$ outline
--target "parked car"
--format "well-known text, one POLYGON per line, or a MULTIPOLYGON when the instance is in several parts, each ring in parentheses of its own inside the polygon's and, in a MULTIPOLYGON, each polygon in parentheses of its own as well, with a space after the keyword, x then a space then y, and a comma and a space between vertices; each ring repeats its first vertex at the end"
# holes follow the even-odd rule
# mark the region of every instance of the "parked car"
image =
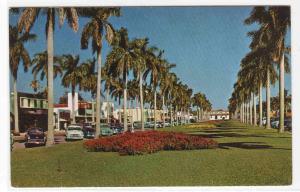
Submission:
POLYGON ((78 125, 71 125, 67 127, 66 132, 66 140, 82 140, 84 137, 84 135, 82 127, 78 125))
MULTIPOLYGON (((152 126, 150 122, 145 122, 144 125, 145 128, 151 128, 151 126, 152 126)), ((154 123, 153 126, 154 128, 154 123)))
POLYGON ((25 135, 25 147, 36 146, 45 145, 46 143, 46 136, 43 129, 38 127, 36 127, 28 129, 25 135))
POLYGON ((96 129, 92 128, 92 126, 85 126, 83 129, 84 138, 94 138, 95 136, 95 130, 96 129))
POLYGON ((170 122, 166 121, 165 123, 165 127, 170 127, 171 126, 170 122))
POLYGON ((112 130, 108 125, 102 124, 101 127, 101 136, 110 136, 114 134, 113 128, 112 130))
POLYGON ((262 124, 265 126, 267 123, 267 119, 268 118, 264 117, 262 119, 262 124))
POLYGON ((271 120, 271 127, 274 128, 278 128, 279 126, 279 118, 275 118, 271 120))
POLYGON ((292 131, 292 120, 290 119, 286 120, 284 122, 284 129, 288 131, 292 131))
MULTIPOLYGON (((141 129, 142 127, 142 122, 140 121, 137 121, 133 122, 133 125, 134 129, 141 129)), ((144 124, 144 126, 145 126, 145 125, 144 124)))
POLYGON ((116 134, 119 134, 123 132, 125 130, 121 127, 113 127, 115 128, 111 128, 113 132, 114 136, 116 134))

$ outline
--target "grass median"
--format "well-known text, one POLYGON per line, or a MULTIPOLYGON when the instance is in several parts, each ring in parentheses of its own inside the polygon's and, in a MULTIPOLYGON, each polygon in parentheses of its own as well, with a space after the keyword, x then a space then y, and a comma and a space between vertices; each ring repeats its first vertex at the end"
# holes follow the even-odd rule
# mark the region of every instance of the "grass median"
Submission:
POLYGON ((188 151, 161 151, 154 154, 137 156, 121 156, 117 153, 109 152, 88 152, 83 148, 82 141, 72 142, 53 146, 48 148, 42 147, 14 150, 11 155, 11 170, 12 186, 17 187, 81 187, 104 186, 217 186, 224 185, 228 186, 239 185, 289 185, 292 181, 292 163, 291 134, 288 133, 278 134, 276 130, 268 130, 258 127, 246 126, 234 121, 223 121, 214 124, 214 127, 208 126, 206 128, 202 122, 198 128, 194 126, 189 129, 184 126, 180 126, 171 128, 158 129, 162 131, 176 131, 199 135, 213 139, 219 142, 219 148, 215 149, 196 150, 188 151))

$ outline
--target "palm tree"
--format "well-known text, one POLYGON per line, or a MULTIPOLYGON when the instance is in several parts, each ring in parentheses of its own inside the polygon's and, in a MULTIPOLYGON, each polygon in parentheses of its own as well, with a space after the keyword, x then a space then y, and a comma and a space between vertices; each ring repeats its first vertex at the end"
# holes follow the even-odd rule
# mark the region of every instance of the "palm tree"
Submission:
POLYGON ((147 46, 149 43, 148 38, 144 38, 146 39, 137 39, 133 40, 132 45, 133 43, 133 50, 135 53, 135 61, 133 65, 133 69, 134 77, 138 79, 139 79, 139 90, 140 100, 141 120, 141 128, 143 132, 144 130, 144 107, 143 88, 143 77, 146 67, 146 63, 150 61, 151 61, 152 49, 154 48, 148 48, 147 46))
POLYGON ((84 8, 79 10, 79 15, 81 16, 90 18, 90 20, 84 27, 81 38, 81 49, 88 49, 89 39, 92 39, 92 50, 94 55, 96 52, 97 62, 97 76, 96 107, 96 128, 95 137, 98 137, 100 134, 100 118, 101 86, 101 68, 102 62, 101 57, 102 45, 102 41, 105 31, 105 36, 108 43, 110 44, 113 42, 114 34, 114 30, 112 24, 108 20, 110 16, 120 16, 120 8, 84 8))
POLYGON ((20 63, 22 62, 24 67, 24 71, 27 71, 29 67, 31 64, 31 62, 29 54, 24 45, 27 42, 35 39, 37 35, 28 33, 23 34, 19 34, 17 28, 10 25, 9 28, 9 57, 10 71, 12 75, 13 79, 14 99, 14 125, 15 125, 14 129, 15 133, 19 133, 19 123, 18 106, 17 85, 18 70, 19 68, 20 63))
POLYGON ((110 117, 110 110, 109 97, 110 93, 109 93, 111 85, 112 85, 113 80, 114 76, 113 78, 110 74, 109 76, 109 70, 107 65, 105 65, 102 69, 102 81, 106 82, 105 83, 104 88, 105 93, 106 91, 106 95, 105 98, 106 96, 107 110, 107 123, 109 123, 110 117))
POLYGON ((113 45, 111 52, 107 55, 106 64, 107 65, 109 69, 108 70, 109 75, 113 76, 114 77, 120 77, 120 79, 124 85, 123 96, 124 94, 123 105, 124 103, 123 109, 124 107, 124 131, 127 131, 128 127, 127 126, 127 90, 128 76, 129 72, 133 65, 135 58, 135 53, 133 52, 131 43, 129 40, 127 30, 128 29, 122 28, 120 30, 116 32, 116 41, 113 45))
POLYGON ((285 62, 285 58, 287 58, 285 55, 286 48, 285 44, 285 40, 286 34, 290 26, 290 7, 286 6, 271 6, 267 8, 263 7, 255 7, 252 11, 250 15, 245 21, 246 24, 251 24, 257 22, 260 24, 260 30, 261 32, 257 39, 261 39, 268 35, 268 41, 266 42, 266 46, 269 50, 269 54, 272 58, 273 62, 277 63, 279 67, 279 79, 280 107, 280 121, 279 132, 284 132, 284 76, 285 70, 287 73, 287 62, 285 62))
MULTIPOLYGON (((139 94, 139 83, 136 79, 128 81, 128 86, 127 84, 128 90, 128 97, 131 104, 130 106, 132 106, 129 108, 133 109, 133 101, 136 100, 136 102, 139 94)), ((131 120, 131 126, 133 129, 133 110, 131 110, 131 114, 132 114, 131 118, 130 122, 131 120)))
MULTIPOLYGON (((43 81, 46 76, 47 82, 48 80, 48 66, 47 62, 48 60, 48 56, 46 51, 43 52, 37 53, 36 53, 33 58, 31 62, 33 66, 32 69, 32 73, 34 77, 33 83, 34 82, 37 80, 37 76, 40 72, 40 80, 43 81)), ((62 76, 63 72, 63 69, 61 65, 60 64, 60 58, 56 56, 54 56, 53 59, 53 68, 54 80, 58 75, 62 76)))
POLYGON ((65 70, 65 72, 62 78, 62 85, 67 88, 70 87, 71 87, 72 99, 72 123, 76 123, 75 116, 76 116, 75 109, 75 92, 76 86, 82 81, 83 75, 83 71, 84 73, 83 67, 79 65, 79 59, 80 61, 79 55, 74 56, 70 55, 63 55, 61 58, 61 64, 65 70))
MULTIPOLYGON (((89 59, 85 61, 82 63, 81 64, 78 70, 79 70, 81 75, 79 83, 78 83, 80 92, 81 91, 87 91, 91 92, 91 95, 94 100, 96 92, 97 86, 97 75, 95 71, 95 65, 96 61, 94 57, 93 59, 89 59)), ((94 103, 92 100, 92 122, 94 122, 94 103)))
POLYGON ((172 87, 172 85, 174 77, 174 73, 172 73, 170 72, 171 68, 175 67, 177 65, 173 64, 169 64, 165 59, 165 64, 161 67, 160 76, 160 84, 159 82, 160 92, 161 90, 160 94, 162 97, 162 101, 163 119, 163 127, 165 127, 165 98, 168 98, 170 90, 172 87))
MULTIPOLYGON (((155 131, 157 127, 156 124, 156 111, 157 93, 157 88, 159 84, 160 78, 160 77, 159 73, 165 63, 165 60, 162 58, 163 56, 164 51, 160 50, 156 56, 155 53, 156 52, 153 52, 151 56, 149 58, 149 62, 147 62, 146 70, 144 74, 144 79, 145 81, 149 73, 150 75, 150 84, 152 87, 152 88, 154 95, 154 127, 155 131)), ((157 51, 155 49, 152 51, 157 51)))
POLYGON ((24 8, 20 16, 18 23, 18 31, 20 32, 24 31, 28 33, 31 29, 37 19, 40 12, 44 13, 47 17, 46 22, 46 36, 47 40, 48 72, 48 86, 47 84, 48 90, 48 129, 46 146, 50 146, 54 144, 53 115, 54 114, 53 109, 53 37, 55 18, 55 13, 58 13, 60 26, 62 26, 66 17, 68 21, 69 25, 74 31, 78 31, 78 19, 77 12, 75 8, 37 8, 31 7, 29 8, 24 8))

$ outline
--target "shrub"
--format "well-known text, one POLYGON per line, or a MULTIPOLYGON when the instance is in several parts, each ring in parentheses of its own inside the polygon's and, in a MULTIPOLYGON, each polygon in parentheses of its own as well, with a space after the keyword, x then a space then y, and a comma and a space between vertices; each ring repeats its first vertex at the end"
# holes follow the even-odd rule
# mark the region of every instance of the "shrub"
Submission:
POLYGON ((99 152, 97 151, 108 152, 118 152, 122 155, 135 155, 148 154, 156 152, 162 150, 187 150, 204 149, 213 148, 217 147, 218 143, 211 139, 205 138, 198 136, 172 132, 148 131, 144 131, 146 132, 124 133, 119 135, 89 140, 84 142, 84 146, 88 151, 92 151, 99 152))

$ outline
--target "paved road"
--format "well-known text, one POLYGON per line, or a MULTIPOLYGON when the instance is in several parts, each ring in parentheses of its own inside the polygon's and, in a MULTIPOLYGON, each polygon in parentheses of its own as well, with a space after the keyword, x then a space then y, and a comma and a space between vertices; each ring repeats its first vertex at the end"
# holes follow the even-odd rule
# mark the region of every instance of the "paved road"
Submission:
MULTIPOLYGON (((57 135, 54 137, 55 144, 66 143, 65 138, 65 136, 57 135)), ((13 149, 13 150, 16 149, 20 149, 25 148, 24 142, 16 142, 18 141, 14 142, 13 149)))

